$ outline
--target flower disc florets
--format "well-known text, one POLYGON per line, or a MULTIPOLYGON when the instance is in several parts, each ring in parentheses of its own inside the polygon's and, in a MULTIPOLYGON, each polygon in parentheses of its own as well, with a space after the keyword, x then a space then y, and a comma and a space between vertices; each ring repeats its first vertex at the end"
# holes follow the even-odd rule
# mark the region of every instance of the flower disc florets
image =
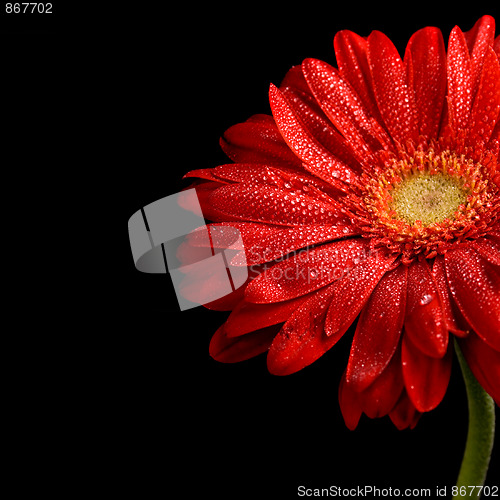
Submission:
POLYGON ((497 169, 487 168, 481 163, 447 149, 440 152, 430 148, 425 151, 417 151, 411 154, 405 151, 396 156, 386 159, 383 168, 377 170, 377 175, 365 175, 364 192, 361 197, 362 203, 357 203, 356 215, 360 219, 365 235, 376 239, 376 245, 385 245, 394 251, 401 252, 405 261, 410 262, 419 253, 430 259, 446 252, 450 247, 468 239, 483 236, 492 222, 499 218, 498 187, 488 173, 497 169))

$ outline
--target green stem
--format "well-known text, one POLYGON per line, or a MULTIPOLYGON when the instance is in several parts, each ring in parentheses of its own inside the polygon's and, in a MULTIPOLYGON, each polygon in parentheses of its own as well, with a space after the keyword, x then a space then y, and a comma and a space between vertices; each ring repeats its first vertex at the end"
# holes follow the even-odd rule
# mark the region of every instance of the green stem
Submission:
POLYGON ((494 441, 495 419, 495 407, 493 399, 485 392, 472 373, 456 341, 455 348, 465 382, 468 400, 469 420, 468 432, 465 450, 456 486, 454 499, 475 498, 480 498, 481 488, 470 488, 474 486, 483 486, 487 473, 494 441))

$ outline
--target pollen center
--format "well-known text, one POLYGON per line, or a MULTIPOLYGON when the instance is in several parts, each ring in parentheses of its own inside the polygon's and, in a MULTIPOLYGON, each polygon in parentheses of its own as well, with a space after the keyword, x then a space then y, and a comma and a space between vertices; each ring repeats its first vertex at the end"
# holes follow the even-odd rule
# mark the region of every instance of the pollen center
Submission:
POLYGON ((401 149, 396 156, 379 156, 383 162, 373 174, 366 174, 363 179, 362 197, 353 199, 352 213, 358 216, 363 235, 375 240, 375 245, 385 246, 392 251, 401 253, 403 262, 409 263, 419 254, 429 258, 445 254, 451 247, 464 241, 482 237, 500 218, 499 184, 498 179, 496 157, 490 156, 477 160, 445 149, 438 152, 431 148, 426 151, 422 148, 410 153, 401 149))
POLYGON ((393 199, 390 208, 395 212, 398 219, 402 219, 412 225, 419 219, 424 227, 434 223, 439 223, 447 219, 452 219, 459 206, 467 202, 467 193, 463 186, 463 181, 459 178, 450 176, 442 173, 430 174, 426 172, 414 174, 404 179, 400 184, 396 185, 391 194, 393 199))

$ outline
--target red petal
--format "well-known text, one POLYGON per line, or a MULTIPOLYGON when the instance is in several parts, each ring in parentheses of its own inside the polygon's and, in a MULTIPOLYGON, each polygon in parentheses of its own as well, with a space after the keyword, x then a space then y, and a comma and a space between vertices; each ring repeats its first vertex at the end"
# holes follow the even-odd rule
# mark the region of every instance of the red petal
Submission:
POLYGON ((211 168, 207 168, 203 169, 198 169, 192 170, 183 176, 183 178, 197 178, 206 180, 213 181, 220 183, 226 183, 216 176, 215 175, 215 169, 211 168))
MULTIPOLYGON (((207 225, 210 229, 217 233, 216 240, 208 241, 208 245, 213 245, 215 249, 224 240, 220 237, 225 234, 220 228, 233 228, 238 231, 242 239, 241 250, 249 248, 266 237, 280 231, 282 228, 278 226, 249 222, 221 222, 207 225)), ((207 246, 207 240, 204 236, 204 234, 201 230, 198 238, 198 231, 194 231, 187 236, 189 243, 194 246, 207 246)), ((231 234, 231 229, 229 229, 228 238, 236 233, 231 234)), ((227 244, 218 248, 228 248, 227 244)), ((231 245, 231 248, 236 249, 236 246, 231 245)))
POLYGON ((447 389, 451 373, 452 355, 451 343, 447 353, 443 358, 439 359, 427 356, 420 351, 410 340, 407 335, 403 335, 402 354, 403 375, 407 392, 409 397, 418 411, 423 412, 429 411, 437 407, 442 400, 447 389))
POLYGON ((359 394, 359 399, 362 410, 369 418, 378 418, 387 415, 395 406, 403 390, 404 386, 401 367, 401 358, 400 351, 397 350, 389 364, 375 381, 365 390, 359 394))
POLYGON ((443 316, 447 329, 456 335, 462 337, 469 335, 470 327, 463 317, 453 299, 452 299, 447 280, 444 258, 445 257, 439 256, 435 259, 432 271, 432 275, 436 284, 442 308, 443 316))
POLYGON ((495 350, 500 351, 500 274, 495 266, 486 261, 481 255, 472 249, 458 248, 447 253, 445 259, 447 275, 452 295, 458 305, 460 310, 466 319, 479 336, 495 350))
MULTIPOLYGON (((197 248, 210 248, 239 250, 243 250, 245 247, 244 243, 253 231, 258 231, 265 228, 271 231, 277 231, 276 227, 253 223, 247 223, 229 222, 227 223, 216 223, 201 227, 194 230, 185 237, 185 241, 190 247, 197 248), (237 240, 241 235, 242 241, 237 240)), ((184 264, 196 262, 201 259, 182 259, 182 255, 178 256, 184 264)))
POLYGON ((440 29, 428 27, 418 31, 411 37, 406 49, 405 58, 405 64, 411 68, 411 86, 414 92, 420 134, 430 138, 437 138, 443 111, 446 88, 446 53, 443 39, 440 29))
POLYGON ((487 15, 481 17, 475 24, 472 29, 464 33, 464 36, 470 52, 473 72, 473 79, 475 83, 474 87, 477 85, 485 53, 489 47, 493 46, 495 30, 495 21, 493 17, 487 15))
POLYGON ((500 59, 500 35, 496 37, 494 41, 493 48, 498 58, 499 57, 500 59))
POLYGON ((369 244, 364 239, 350 239, 324 245, 302 251, 272 266, 250 283, 246 290, 246 299, 250 302, 262 303, 277 302, 291 299, 318 289, 349 274, 358 263, 365 259, 369 244))
POLYGON ((274 340, 269 350, 267 361, 268 370, 274 375, 287 375, 298 371, 312 363, 320 357, 336 343, 324 335, 324 321, 328 305, 336 286, 332 285, 313 295, 310 299, 297 309, 283 326, 281 330, 274 340))
POLYGON ((500 224, 498 224, 492 228, 488 233, 485 237, 495 242, 500 245, 500 224))
POLYGON ((448 88, 448 110, 452 127, 455 132, 466 128, 469 119, 472 100, 473 82, 470 57, 465 38, 461 30, 455 26, 450 35, 448 50, 447 68, 448 88))
POLYGON ((497 121, 500 108, 500 66, 498 58, 491 48, 487 46, 487 50, 480 75, 479 86, 472 108, 471 115, 471 120, 469 125, 468 142, 472 147, 478 143, 483 144, 488 142, 492 134, 497 121))
POLYGON ((234 125, 226 131, 220 141, 220 144, 223 150, 233 161, 243 163, 247 162, 254 163, 271 163, 287 166, 300 166, 301 163, 289 148, 283 139, 272 117, 267 115, 256 115, 245 122, 234 125))
POLYGON ((295 113, 287 100, 279 90, 275 86, 271 85, 269 94, 272 112, 279 129, 287 143, 294 153, 306 164, 305 168, 315 175, 328 182, 333 185, 337 185, 339 180, 349 183, 356 180, 357 175, 339 160, 333 157, 330 152, 315 139, 306 129, 295 113))
POLYGON ((339 402, 341 411, 345 424, 350 430, 354 430, 358 425, 362 412, 361 405, 359 401, 359 394, 352 389, 346 382, 345 373, 343 374, 339 386, 339 402))
POLYGON ((416 114, 406 81, 406 72, 402 61, 395 47, 388 37, 381 32, 373 31, 368 38, 368 56, 376 99, 385 124, 393 138, 401 143, 405 143, 409 139, 417 140, 418 134, 416 114))
POLYGON ((334 39, 334 45, 336 57, 340 73, 345 80, 349 82, 356 92, 371 115, 375 117, 381 121, 380 111, 377 106, 374 94, 367 53, 367 43, 366 39, 348 30, 337 32, 334 39))
POLYGON ((278 187, 285 189, 302 191, 315 198, 325 201, 330 202, 332 198, 336 199, 343 193, 334 188, 329 184, 308 172, 304 168, 287 167, 276 165, 272 165, 249 163, 233 163, 219 166, 212 169, 206 169, 212 171, 217 181, 225 184, 229 183, 227 181, 250 184, 265 184, 274 187, 278 187), (311 193, 306 192, 311 189, 311 193))
POLYGON ((355 230, 344 225, 310 226, 287 228, 265 224, 248 222, 229 222, 223 223, 209 224, 211 239, 208 238, 205 226, 187 235, 186 239, 189 244, 188 251, 192 252, 194 257, 190 258, 191 253, 187 253, 185 259, 183 253, 177 257, 184 263, 194 263, 205 257, 206 253, 200 252, 197 259, 197 247, 210 247, 226 249, 230 249, 231 253, 226 253, 226 257, 232 266, 253 266, 272 261, 295 250, 321 242, 337 239, 341 237, 356 234, 355 230), (232 251, 242 250, 231 257, 232 251), (234 240, 241 236, 241 244, 234 240), (226 233, 225 228, 227 228, 227 243, 224 237, 226 233))
POLYGON ((291 88, 286 87, 280 89, 295 113, 310 135, 314 138, 334 156, 347 165, 355 172, 360 173, 361 169, 360 164, 354 155, 346 140, 335 128, 322 111, 314 97, 291 88))
MULTIPOLYGON (((500 120, 498 120, 491 135, 489 143, 487 145, 487 149, 494 151, 496 150, 498 156, 498 152, 500 148, 500 120)), ((496 179, 497 180, 493 179, 497 186, 498 187, 500 187, 500 179, 498 179, 498 175, 497 173, 496 179)))
POLYGON ((340 75, 337 70, 326 63, 315 59, 306 59, 303 64, 304 75, 310 87, 325 113, 343 135, 361 159, 369 152, 379 150, 381 146, 373 133, 373 125, 360 100, 352 88, 340 75))
POLYGON ((389 414, 389 416, 396 427, 400 430, 408 428, 413 429, 416 425, 421 415, 410 400, 406 392, 403 392, 402 396, 393 410, 389 414))
POLYGON ((496 266, 500 266, 500 241, 492 238, 482 238, 475 240, 472 244, 477 251, 481 254, 481 256, 496 266))
POLYGON ((209 201, 212 194, 215 190, 224 185, 222 182, 197 181, 186 189, 187 190, 194 188, 196 190, 196 198, 192 196, 191 195, 179 197, 179 205, 183 208, 196 214, 199 215, 199 209, 200 207, 204 218, 213 221, 228 220, 229 218, 226 214, 222 214, 218 211, 214 209, 209 201), (195 202, 197 197, 199 204, 195 202))
MULTIPOLYGON (((205 260, 205 265, 199 265, 199 262, 194 264, 186 265, 179 269, 183 274, 182 279, 178 285, 178 293, 185 299, 196 304, 203 305, 209 309, 218 310, 231 310, 243 297, 245 288, 244 284, 248 274, 246 268, 240 268, 241 273, 236 275, 241 284, 237 284, 238 288, 235 290, 228 278, 227 269, 221 259, 214 258, 208 266, 205 260)), ((235 275, 236 274, 232 274, 233 279, 235 275)))
POLYGON ((485 46, 493 46, 495 30, 495 19, 489 15, 485 15, 478 19, 473 28, 466 32, 464 34, 470 52, 482 52, 485 46))
MULTIPOLYGON (((255 265, 273 261, 288 254, 313 245, 339 239, 348 236, 353 236, 359 234, 359 230, 346 224, 336 224, 338 225, 318 226, 301 226, 289 229, 281 229, 273 232, 267 236, 262 235, 252 246, 246 246, 246 260, 247 264, 255 265)), ((234 265, 239 265, 234 260, 230 262, 234 265)))
MULTIPOLYGON (((290 170, 284 170, 281 168, 261 164, 249 163, 233 163, 222 165, 210 169, 219 182, 226 181, 241 183, 260 183, 279 187, 283 187, 285 183, 285 179, 291 175, 290 170)), ((294 173, 298 171, 297 169, 294 173)))
POLYGON ((325 333, 329 338, 338 340, 350 326, 362 309, 376 285, 388 270, 396 258, 394 255, 388 255, 382 251, 378 251, 370 254, 343 279, 336 284, 337 289, 330 305, 325 323, 325 333))
POLYGON ((352 273, 342 280, 323 289, 296 311, 283 327, 271 346, 268 356, 268 368, 270 372, 279 375, 285 375, 298 371, 318 359, 336 343, 354 320, 372 290, 393 261, 394 257, 380 255, 378 259, 374 256, 367 258, 366 262, 354 269, 352 273), (332 319, 335 321, 336 335, 324 335, 326 313, 331 316, 332 307, 328 308, 330 302, 334 309, 340 310, 338 317, 332 319))
POLYGON ((217 361, 228 363, 233 363, 242 361, 253 357, 266 351, 269 347, 279 328, 274 325, 270 327, 255 331, 246 335, 234 338, 230 338, 226 335, 224 324, 216 332, 210 341, 209 351, 210 355, 217 361))
POLYGON ((229 218, 255 222, 289 226, 313 224, 323 225, 328 224, 339 224, 345 218, 337 215, 337 206, 333 200, 329 203, 301 194, 293 194, 285 190, 269 186, 252 184, 235 184, 222 186, 211 194, 209 200, 211 207, 221 214, 226 214, 229 218))
POLYGON ((471 334, 467 339, 460 340, 460 346, 468 365, 476 378, 482 386, 495 401, 497 405, 500 405, 500 352, 492 349, 475 334, 471 334))
POLYGON ((238 304, 243 300, 245 287, 244 284, 237 289, 221 298, 215 300, 211 302, 204 303, 203 306, 209 310, 220 311, 229 311, 233 309, 238 304))
POLYGON ((225 332, 228 337, 237 337, 265 327, 285 322, 295 310, 299 308, 303 303, 311 298, 310 294, 287 301, 268 304, 256 304, 245 301, 241 301, 236 308, 232 311, 225 324, 225 332))
POLYGON ((292 88, 303 93, 312 97, 312 94, 308 85, 303 75, 302 69, 302 65, 296 65, 291 68, 286 74, 280 85, 280 89, 285 87, 292 88))
POLYGON ((381 373, 389 363, 395 351, 398 344, 405 314, 407 275, 407 266, 400 265, 396 269, 385 274, 374 290, 360 316, 352 344, 346 375, 348 383, 358 392, 367 388, 381 373))
POLYGON ((415 345, 428 356, 440 358, 446 354, 448 343, 448 335, 439 297, 439 293, 426 260, 416 261, 409 266, 408 281, 408 291, 405 324, 405 330, 415 345))

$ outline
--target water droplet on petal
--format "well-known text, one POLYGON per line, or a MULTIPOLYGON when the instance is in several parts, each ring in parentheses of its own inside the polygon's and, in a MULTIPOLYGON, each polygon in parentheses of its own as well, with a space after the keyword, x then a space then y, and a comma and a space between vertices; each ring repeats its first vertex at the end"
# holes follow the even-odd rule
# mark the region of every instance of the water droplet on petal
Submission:
POLYGON ((428 304, 435 298, 433 294, 425 294, 421 299, 419 304, 423 306, 428 304))

